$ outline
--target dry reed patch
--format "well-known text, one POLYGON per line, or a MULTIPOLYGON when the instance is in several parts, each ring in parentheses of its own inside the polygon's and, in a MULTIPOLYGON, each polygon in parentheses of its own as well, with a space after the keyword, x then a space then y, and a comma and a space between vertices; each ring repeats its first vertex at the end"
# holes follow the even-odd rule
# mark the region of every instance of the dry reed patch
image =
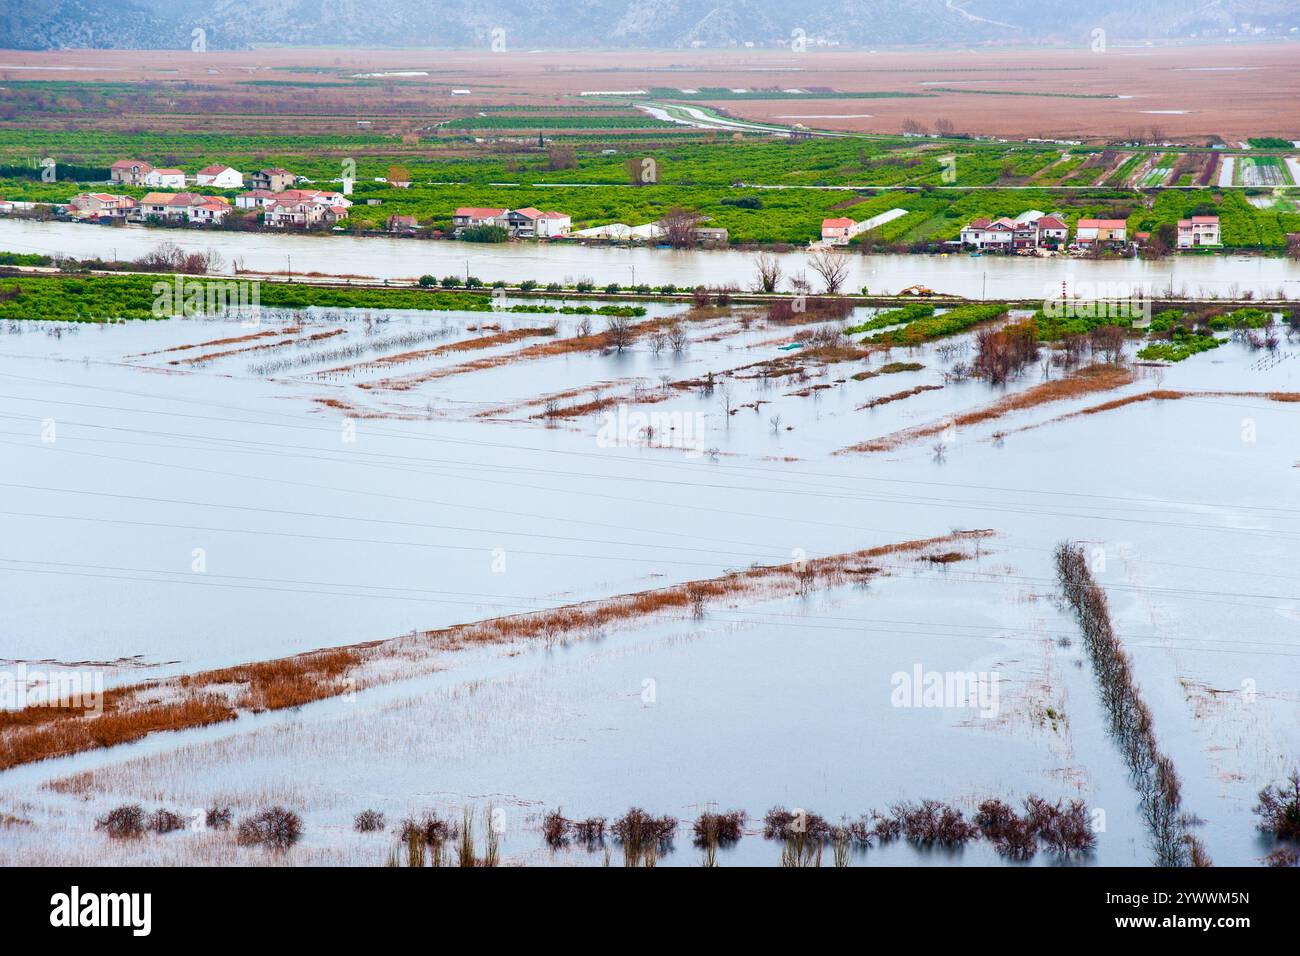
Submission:
POLYGON ((294 707, 411 674, 390 665, 411 662, 433 650, 447 650, 474 644, 543 638, 549 641, 637 621, 658 614, 687 611, 700 618, 710 603, 747 597, 802 596, 817 587, 830 587, 880 572, 872 561, 889 555, 912 554, 992 536, 992 530, 969 530, 780 565, 756 566, 717 577, 539 611, 518 614, 392 638, 212 670, 161 681, 131 685, 108 692, 102 715, 34 708, 0 714, 0 770, 40 760, 131 742, 156 731, 191 729, 235 718, 238 714, 294 707))
POLYGON ((1189 398, 1249 398, 1264 399, 1281 403, 1300 403, 1300 392, 1225 391, 1221 390, 1196 391, 1184 390, 1155 389, 1102 403, 1052 418, 1045 421, 1026 425, 1013 431, 1022 432, 1058 423, 1083 416, 1094 415, 1149 401, 1171 401, 1189 398))
MULTIPOLYGON (((358 384, 359 388, 404 391, 430 381, 514 363, 520 363, 543 358, 611 349, 616 346, 615 334, 608 330, 587 335, 562 338, 529 346, 512 353, 478 359, 445 368, 429 370, 421 373, 358 384)), ((626 325, 622 335, 624 348, 641 335, 664 328, 679 320, 674 317, 660 317, 626 325)))
POLYGON ((881 438, 851 446, 835 453, 890 451, 941 433, 950 427, 963 427, 998 419, 1008 414, 1053 402, 1066 400, 1097 392, 1111 390, 1129 384, 1136 379, 1132 370, 1118 366, 1097 364, 1081 368, 1069 377, 1036 385, 1022 392, 1005 397, 987 406, 946 419, 892 433, 881 438))
POLYGON ((241 336, 229 337, 190 344, 179 345, 157 350, 129 355, 128 358, 138 358, 189 350, 228 345, 253 341, 273 336, 294 334, 301 331, 301 326, 288 326, 280 329, 270 329, 241 336))
POLYGON ((234 719, 242 709, 255 712, 296 706, 353 689, 346 675, 362 661, 360 651, 351 648, 313 652, 295 657, 214 670, 157 683, 151 682, 114 689, 106 694, 102 713, 97 715, 77 709, 30 708, 5 714, 0 727, 0 770, 30 762, 131 742, 154 732, 195 728, 234 719), (236 688, 233 698, 222 692, 227 686, 236 688))
POLYGON ((473 418, 494 418, 521 411, 528 408, 543 406, 553 402, 557 404, 583 395, 620 386, 631 385, 636 379, 627 378, 618 380, 606 380, 587 385, 570 388, 525 399, 518 400, 474 413, 473 418))
POLYGON ((529 416, 534 419, 571 419, 578 418, 615 408, 621 405, 639 405, 659 403, 672 397, 672 393, 662 390, 647 390, 638 395, 614 395, 595 398, 585 402, 567 406, 559 406, 529 416))
POLYGON ((278 341, 183 358, 170 360, 169 365, 201 365, 213 360, 265 350, 282 348, 291 345, 303 345, 331 338, 346 333, 345 329, 340 328, 316 333, 302 338, 297 338, 292 335, 278 341))
POLYGON ((481 350, 511 344, 532 337, 554 335, 554 327, 547 326, 522 328, 493 333, 425 349, 412 350, 325 370, 314 374, 320 376, 357 373, 363 371, 383 369, 455 353, 481 350))
POLYGON ((325 407, 342 413, 347 417, 360 420, 365 419, 381 419, 410 421, 425 420, 429 417, 427 414, 405 413, 362 408, 354 403, 335 398, 316 398, 312 400, 325 407))
POLYGON ((877 398, 857 407, 857 411, 873 409, 881 406, 912 397, 923 392, 943 389, 942 385, 922 385, 877 398))

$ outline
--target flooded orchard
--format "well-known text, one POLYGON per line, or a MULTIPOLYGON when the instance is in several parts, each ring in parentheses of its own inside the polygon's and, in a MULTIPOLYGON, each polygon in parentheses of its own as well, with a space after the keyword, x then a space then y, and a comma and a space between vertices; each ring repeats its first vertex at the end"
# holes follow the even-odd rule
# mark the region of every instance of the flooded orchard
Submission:
MULTIPOLYGON (((1300 597, 1294 590, 1300 369, 1294 336, 1264 350, 1247 335, 1219 332, 1220 346, 1171 364, 1137 358, 1139 342, 1046 349, 1007 376, 978 376, 985 332, 1026 318, 1018 313, 912 346, 845 332, 877 314, 818 301, 808 313, 724 303, 647 305, 643 315, 512 312, 506 298, 493 313, 264 308, 257 323, 202 318, 102 324, 10 323, 0 329, 6 668, 27 673, 29 695, 72 673, 100 696, 102 726, 52 712, 4 725, 0 860, 45 863, 266 863, 401 865, 453 853, 470 827, 472 850, 508 864, 808 865, 815 854, 823 865, 1154 865, 1171 839, 1222 864, 1254 864, 1273 847, 1256 829, 1256 794, 1294 768, 1300 712, 1300 597), (293 810, 302 838, 278 854, 226 830, 275 805, 293 810), (139 840, 114 838, 115 809, 139 806, 157 824, 139 840), (1118 685, 1141 712, 1149 749, 1113 713, 1118 685), (1078 556, 1077 579, 1063 579, 1062 543, 1078 556)), ((368 271, 339 251, 384 240, 293 240, 329 250, 334 270, 368 271)), ((574 250, 603 279, 605 257, 672 262, 666 253, 574 250)), ((420 256, 450 244, 389 243, 420 256)), ((474 263, 485 279, 521 270, 474 263)))

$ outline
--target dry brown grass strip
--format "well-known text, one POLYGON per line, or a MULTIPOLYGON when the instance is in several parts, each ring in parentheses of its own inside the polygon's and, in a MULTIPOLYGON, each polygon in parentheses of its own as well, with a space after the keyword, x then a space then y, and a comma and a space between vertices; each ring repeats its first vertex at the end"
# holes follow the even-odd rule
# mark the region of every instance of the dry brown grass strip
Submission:
POLYGON ((851 446, 835 453, 890 451, 941 433, 951 426, 962 427, 994 420, 1011 413, 1053 402, 1076 398, 1092 393, 1111 390, 1129 384, 1136 379, 1132 370, 1120 366, 1095 364, 1080 369, 1068 377, 1040 384, 981 408, 946 419, 892 433, 881 438, 851 446))
POLYGON ((1155 389, 1102 403, 1052 418, 1045 421, 1026 425, 1014 430, 1018 433, 1080 417, 1098 414, 1149 401, 1172 401, 1187 398, 1260 398, 1282 403, 1300 403, 1300 392, 1225 391, 1221 390, 1198 391, 1155 389))
POLYGON ((889 555, 937 553, 937 561, 961 553, 938 548, 992 536, 991 530, 974 530, 892 544, 788 564, 753 567, 716 577, 545 610, 511 615, 390 639, 316 651, 117 688, 105 693, 103 712, 97 715, 78 710, 33 707, 0 714, 0 770, 37 761, 132 742, 156 732, 190 729, 234 719, 238 714, 294 707, 412 674, 391 665, 465 645, 575 635, 636 622, 660 613, 689 610, 696 614, 709 603, 742 597, 795 595, 876 574, 881 569, 871 562, 889 555))
POLYGON ((304 338, 297 338, 292 335, 279 341, 232 349, 169 361, 169 365, 199 365, 217 359, 246 354, 263 350, 280 348, 294 344, 301 345, 330 338, 345 333, 345 329, 340 328, 333 330, 318 332, 304 338))
POLYGON ((942 385, 922 385, 890 394, 874 399, 862 405, 858 406, 856 410, 868 410, 908 398, 927 391, 943 389, 942 385))
POLYGON ((241 336, 224 338, 197 343, 174 346, 163 349, 129 355, 129 359, 216 346, 221 346, 246 342, 277 335, 283 335, 295 333, 301 330, 301 326, 290 326, 280 329, 272 329, 241 336))
MULTIPOLYGON (((560 338, 526 347, 516 352, 474 360, 446 368, 430 370, 412 375, 358 384, 359 388, 404 391, 429 381, 509 364, 562 355, 605 350, 614 346, 614 338, 608 330, 584 336, 560 338)), ((659 317, 628 325, 627 335, 629 342, 639 336, 671 325, 677 318, 659 317)))
POLYGON ((404 352, 325 370, 314 374, 324 376, 342 373, 355 373, 363 371, 389 368, 394 366, 461 352, 481 350, 514 343, 530 337, 554 334, 554 328, 548 326, 523 328, 502 331, 428 348, 404 352))

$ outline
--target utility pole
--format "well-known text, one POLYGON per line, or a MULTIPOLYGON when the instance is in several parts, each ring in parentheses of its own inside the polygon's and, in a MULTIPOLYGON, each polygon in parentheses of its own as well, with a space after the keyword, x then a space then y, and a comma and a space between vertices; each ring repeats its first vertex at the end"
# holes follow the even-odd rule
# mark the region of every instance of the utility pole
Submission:
POLYGON ((292 283, 292 272, 291 255, 287 253, 286 257, 287 261, 288 277, 288 281, 292 283))

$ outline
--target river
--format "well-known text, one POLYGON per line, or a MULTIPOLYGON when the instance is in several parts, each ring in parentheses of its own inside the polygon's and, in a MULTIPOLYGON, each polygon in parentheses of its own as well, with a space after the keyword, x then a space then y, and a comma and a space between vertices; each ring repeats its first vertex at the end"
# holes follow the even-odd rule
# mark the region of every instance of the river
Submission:
MULTIPOLYGON (((86 258, 135 259, 165 241, 189 250, 211 249, 253 271, 365 276, 383 279, 412 279, 421 275, 472 274, 485 281, 575 282, 587 277, 600 284, 738 285, 748 289, 754 278, 754 253, 733 250, 690 250, 523 243, 489 245, 390 238, 160 229, 134 225, 114 228, 76 223, 0 219, 0 250, 86 258)), ((1059 295, 1064 281, 1074 296, 1124 296, 1135 286, 1152 293, 1199 297, 1277 297, 1280 289, 1289 298, 1300 298, 1300 264, 1284 258, 1233 255, 1173 257, 1160 261, 1055 259, 954 255, 854 255, 845 290, 889 294, 914 284, 969 298, 1034 298, 1059 295)), ((804 251, 778 255, 787 276, 804 272, 818 285, 804 251)))

